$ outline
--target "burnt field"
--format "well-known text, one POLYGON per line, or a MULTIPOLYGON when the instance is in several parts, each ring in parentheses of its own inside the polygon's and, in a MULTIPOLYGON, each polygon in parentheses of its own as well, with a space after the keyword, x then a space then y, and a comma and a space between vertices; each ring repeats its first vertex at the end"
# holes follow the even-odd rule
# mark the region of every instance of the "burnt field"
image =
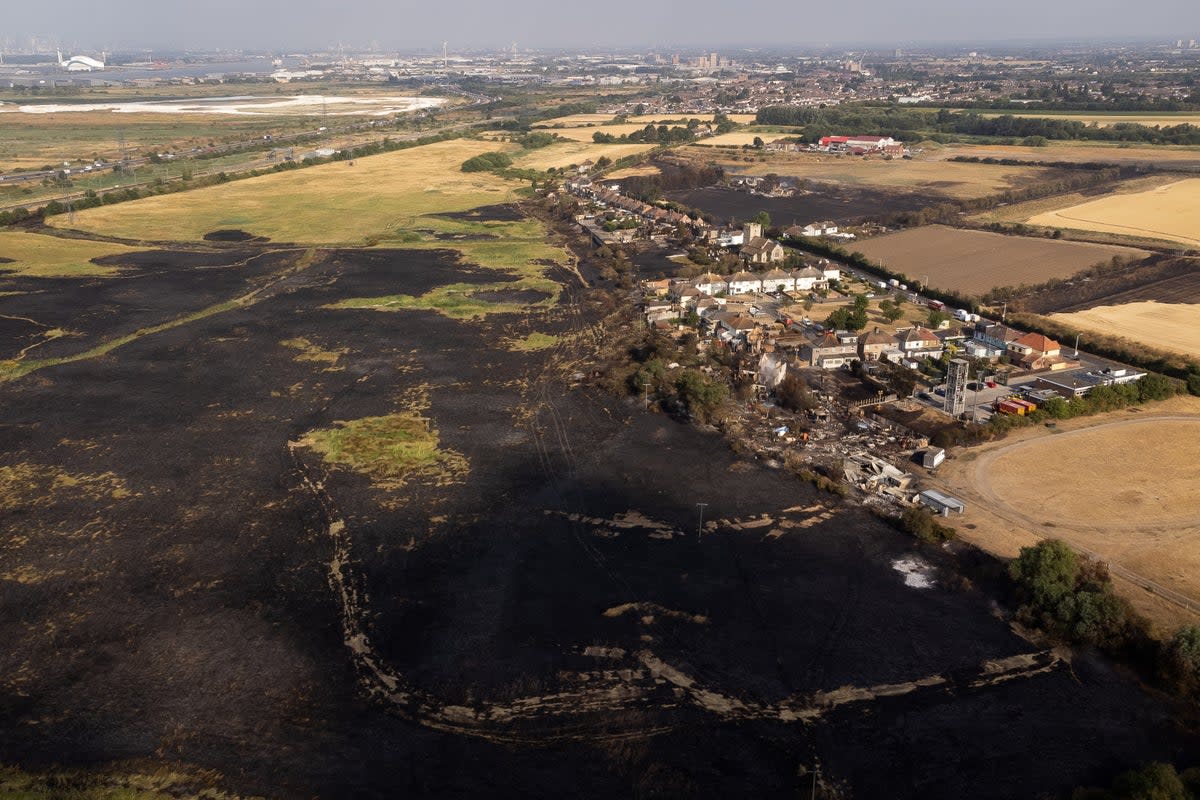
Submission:
POLYGON ((808 192, 791 197, 766 197, 722 187, 712 187, 664 193, 668 199, 710 214, 719 222, 747 220, 761 211, 767 211, 773 224, 785 228, 795 224, 803 225, 818 220, 831 220, 845 225, 866 219, 904 211, 914 211, 945 200, 941 195, 885 191, 844 185, 811 183, 808 192))
POLYGON ((645 413, 591 388, 564 383, 610 334, 587 292, 572 284, 556 309, 459 321, 425 309, 394 312, 329 308, 344 299, 495 281, 497 275, 457 263, 451 252, 394 250, 199 256, 158 253, 132 278, 41 282, 37 293, 0 298, 0 313, 82 331, 79 348, 258 290, 251 302, 134 339, 102 356, 48 367, 0 385, 0 536, 0 762, 89 764, 139 756, 217 769, 231 789, 277 797, 518 797, 723 796, 796 797, 819 771, 817 797, 1011 797, 1103 780, 1126 766, 1177 755, 1195 743, 1170 724, 1168 710, 1101 659, 1048 652, 1012 634, 981 591, 951 587, 951 553, 916 550, 912 542, 857 508, 833 505, 787 475, 737 461, 719 437, 645 413), (330 463, 303 442, 308 432, 402 410, 422 414, 467 469, 451 476, 416 475, 397 486, 330 463), (535 331, 559 337, 548 352, 512 352, 501 342, 535 331), (895 568, 904 559, 924 576, 916 583, 895 568), (698 537, 698 502, 706 503, 704 537, 698 537))

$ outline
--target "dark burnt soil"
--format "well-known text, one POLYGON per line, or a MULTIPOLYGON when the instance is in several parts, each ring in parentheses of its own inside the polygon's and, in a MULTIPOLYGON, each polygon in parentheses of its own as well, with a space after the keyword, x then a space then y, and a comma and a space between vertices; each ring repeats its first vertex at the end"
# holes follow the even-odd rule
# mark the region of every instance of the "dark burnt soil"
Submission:
POLYGON ((4 264, 15 263, 15 259, 0 256, 0 264, 4 264))
POLYGON ((711 187, 686 191, 665 193, 669 199, 712 215, 718 222, 741 221, 751 218, 761 211, 767 211, 774 225, 786 228, 796 224, 803 225, 818 220, 829 220, 846 224, 897 212, 916 210, 946 200, 942 195, 890 192, 831 184, 810 184, 811 192, 790 197, 764 197, 722 187, 711 187))
POLYGON ((665 277, 676 277, 687 264, 670 260, 666 257, 679 252, 678 248, 663 249, 663 248, 655 247, 638 251, 631 259, 638 272, 639 277, 645 279, 665 277))
POLYGON ((269 238, 258 236, 242 230, 229 229, 231 230, 221 230, 209 232, 203 236, 204 240, 209 242, 252 243, 261 243, 270 242, 269 238))
POLYGON ((1076 278, 1061 283, 1048 290, 1041 290, 1021 299, 1022 306, 1039 313, 1068 312, 1082 310, 1100 305, 1114 305, 1142 301, 1191 304, 1200 303, 1200 274, 1195 270, 1194 260, 1159 256, 1127 266, 1115 273, 1091 277, 1086 280, 1076 278))
MULTIPOLYGON (((500 315, 464 324, 430 312, 385 313, 322 308, 343 298, 410 292, 481 277, 435 253, 370 251, 331 253, 262 302, 139 340, 105 358, 48 369, 1 387, 0 466, 36 464, 80 475, 119 475, 128 493, 77 488, 3 505, 0 570, 0 762, 77 764, 153 754, 219 770, 233 789, 281 797, 795 797, 810 785, 801 772, 819 758, 823 776, 858 797, 1013 797, 1103 778, 1128 765, 1175 757, 1184 744, 1159 705, 1105 663, 1090 661, 988 689, 945 688, 859 704, 811 725, 731 720, 661 693, 665 706, 612 714, 608 728, 661 727, 661 736, 605 745, 604 730, 586 731, 583 740, 499 745, 401 720, 359 689, 330 582, 326 510, 303 484, 287 445, 315 427, 410 408, 412 391, 423 388, 442 446, 463 453, 472 468, 467 482, 445 486, 415 479, 402 491, 375 490, 361 475, 337 470, 325 474, 325 490, 351 535, 351 561, 367 592, 366 630, 384 661, 435 696, 463 703, 536 695, 561 688, 561 671, 637 668, 630 655, 609 663, 581 652, 591 646, 644 650, 735 698, 769 701, 794 693, 915 680, 1038 649, 1010 633, 980 593, 907 587, 891 561, 919 555, 938 573, 949 555, 917 552, 904 537, 855 509, 773 537, 770 526, 738 530, 724 522, 698 542, 696 502, 706 502, 705 520, 744 518, 819 502, 812 489, 777 472, 738 463, 718 436, 646 414, 588 388, 569 391, 558 382, 561 352, 515 353, 494 346, 513 334, 579 332, 598 316, 578 293, 548 316, 500 315), (677 530, 668 539, 592 523, 632 509, 677 530), (306 362, 278 342, 298 337, 348 352, 335 364, 306 362), (654 604, 626 613, 604 614, 627 603, 654 604)), ((312 453, 300 450, 304 469, 324 470, 312 453)), ((562 720, 545 720, 544 735, 558 735, 562 720)))
POLYGON ((511 222, 520 221, 525 218, 524 214, 517 206, 504 204, 489 205, 461 212, 447 212, 435 215, 448 219, 482 222, 511 222))

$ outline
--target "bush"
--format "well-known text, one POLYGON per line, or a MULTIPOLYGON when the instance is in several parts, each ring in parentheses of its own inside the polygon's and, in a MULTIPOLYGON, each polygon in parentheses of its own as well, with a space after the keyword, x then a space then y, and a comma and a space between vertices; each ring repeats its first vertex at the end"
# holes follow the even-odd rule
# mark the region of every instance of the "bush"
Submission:
POLYGON ((957 533, 955 528, 944 525, 927 509, 916 505, 905 510, 900 519, 900 525, 901 529, 922 541, 933 544, 939 544, 954 539, 957 533))
POLYGON ((464 172, 475 172, 488 171, 510 167, 513 162, 507 154, 499 152, 490 152, 473 157, 463 162, 460 169, 464 172))

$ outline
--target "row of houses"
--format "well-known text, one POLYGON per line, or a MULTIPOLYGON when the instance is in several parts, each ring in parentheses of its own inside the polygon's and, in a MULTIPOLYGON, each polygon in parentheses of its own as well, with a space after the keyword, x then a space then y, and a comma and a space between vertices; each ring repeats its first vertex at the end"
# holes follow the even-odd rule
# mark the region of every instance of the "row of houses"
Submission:
POLYGON ((811 265, 792 270, 774 268, 764 272, 741 271, 727 276, 709 272, 692 279, 649 281, 644 287, 660 296, 668 296, 686 306, 693 306, 699 297, 769 294, 796 292, 808 292, 827 289, 831 281, 840 281, 840 269, 826 261, 822 261, 816 266, 811 265))
POLYGON ((575 195, 613 209, 624 211, 631 215, 636 216, 651 224, 660 224, 670 226, 685 225, 697 230, 707 228, 707 223, 701 219, 695 219, 679 212, 646 203, 620 193, 619 186, 608 187, 595 184, 586 179, 567 182, 567 189, 575 195))

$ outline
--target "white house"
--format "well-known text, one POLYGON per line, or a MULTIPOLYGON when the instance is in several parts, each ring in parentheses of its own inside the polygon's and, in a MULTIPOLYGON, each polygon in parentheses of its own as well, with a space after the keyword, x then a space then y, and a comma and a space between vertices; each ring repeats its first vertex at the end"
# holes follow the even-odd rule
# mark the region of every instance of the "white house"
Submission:
POLYGON ((758 293, 763 290, 763 282, 759 276, 748 272, 743 271, 730 276, 728 283, 728 290, 730 294, 743 294, 758 293))
POLYGON ((727 292, 729 289, 728 283, 724 277, 713 273, 705 273, 697 278, 694 285, 697 290, 707 295, 713 295, 718 293, 727 292))
POLYGON ((763 289, 764 292, 782 292, 793 291, 795 288, 795 280, 789 272, 776 268, 765 273, 761 276, 763 289))
POLYGON ((791 272, 796 291, 807 292, 820 287, 826 284, 826 280, 822 271, 810 266, 791 272))

